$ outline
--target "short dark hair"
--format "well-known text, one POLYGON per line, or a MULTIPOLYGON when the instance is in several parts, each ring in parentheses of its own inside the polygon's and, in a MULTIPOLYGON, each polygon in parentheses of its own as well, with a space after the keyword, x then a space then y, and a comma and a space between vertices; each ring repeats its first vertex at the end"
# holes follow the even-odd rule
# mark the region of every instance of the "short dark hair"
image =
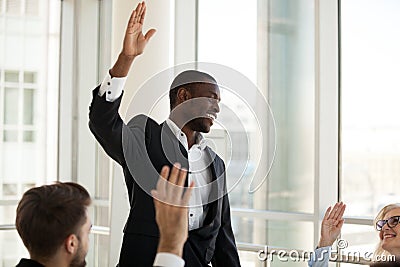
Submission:
POLYGON ((175 107, 177 95, 179 88, 186 86, 187 86, 189 90, 195 89, 194 88, 194 86, 198 84, 205 83, 210 83, 217 84, 216 80, 210 75, 206 73, 200 71, 194 70, 188 70, 182 72, 176 76, 172 83, 170 87, 169 95, 170 101, 170 108, 171 110, 175 107))
POLYGON ((47 259, 53 256, 68 236, 74 233, 79 239, 80 229, 86 221, 86 211, 91 202, 90 196, 86 189, 78 184, 70 182, 65 183, 59 183, 32 188, 25 192, 17 207, 16 222, 16 228, 24 244, 29 251, 30 255, 38 258, 47 259))
MULTIPOLYGON (((375 263, 370 265, 372 267, 399 267, 400 265, 400 261, 396 256, 392 255, 389 255, 392 256, 396 259, 393 261, 389 261, 383 262, 385 261, 375 263)), ((385 256, 388 257, 389 257, 389 256, 385 256)))

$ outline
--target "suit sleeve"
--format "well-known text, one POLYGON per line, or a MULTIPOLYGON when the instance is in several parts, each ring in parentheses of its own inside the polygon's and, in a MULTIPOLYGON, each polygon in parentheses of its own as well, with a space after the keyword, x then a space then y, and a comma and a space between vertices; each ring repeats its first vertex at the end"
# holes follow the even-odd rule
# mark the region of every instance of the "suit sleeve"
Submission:
POLYGON ((229 266, 234 267, 240 267, 240 262, 234 236, 231 225, 231 221, 230 206, 229 201, 228 194, 225 194, 223 198, 222 211, 221 226, 217 236, 214 255, 211 262, 213 267, 229 266))
POLYGON ((113 102, 106 101, 105 95, 101 96, 98 95, 99 86, 93 90, 93 98, 89 110, 89 127, 92 133, 108 155, 121 165, 125 165, 125 161, 122 146, 122 132, 123 122, 118 111, 121 103, 122 95, 113 102))

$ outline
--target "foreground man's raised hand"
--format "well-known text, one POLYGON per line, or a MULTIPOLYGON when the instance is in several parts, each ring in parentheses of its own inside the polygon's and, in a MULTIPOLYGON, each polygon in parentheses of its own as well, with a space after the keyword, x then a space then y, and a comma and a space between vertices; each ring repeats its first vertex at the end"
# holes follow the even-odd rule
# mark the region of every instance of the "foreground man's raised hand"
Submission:
POLYGON ((186 242, 188 235, 188 205, 194 182, 185 190, 184 186, 187 175, 187 171, 184 169, 180 169, 180 164, 175 164, 170 172, 169 167, 164 166, 161 172, 159 181, 158 181, 156 189, 151 191, 152 197, 153 195, 156 214, 156 221, 158 225, 160 233, 160 240, 158 248, 158 252, 166 252, 173 253, 181 257, 184 244, 186 242))

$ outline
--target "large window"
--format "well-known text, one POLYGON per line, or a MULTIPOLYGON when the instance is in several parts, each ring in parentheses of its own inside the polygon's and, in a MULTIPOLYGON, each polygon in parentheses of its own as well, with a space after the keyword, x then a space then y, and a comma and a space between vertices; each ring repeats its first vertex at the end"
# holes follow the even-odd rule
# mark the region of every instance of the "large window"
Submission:
MULTIPOLYGON (((309 250, 313 249, 314 225, 314 113, 315 109, 314 66, 315 55, 314 42, 315 26, 314 19, 314 1, 284 1, 280 0, 244 2, 223 0, 215 1, 201 0, 198 6, 198 61, 213 62, 225 65, 236 70, 246 76, 268 100, 272 111, 274 121, 270 119, 269 110, 262 106, 262 102, 255 91, 255 87, 243 91, 248 95, 240 95, 236 101, 229 94, 230 88, 222 91, 222 105, 233 111, 239 118, 244 127, 235 127, 230 125, 231 121, 222 114, 227 110, 221 109, 220 120, 223 127, 228 130, 229 141, 233 147, 231 158, 225 158, 228 169, 228 180, 237 180, 241 170, 229 172, 229 166, 240 165, 240 161, 246 161, 248 164, 242 180, 230 193, 231 206, 233 210, 233 225, 237 242, 309 250), (257 175, 267 175, 272 158, 275 157, 270 173, 262 186, 254 193, 249 193, 249 181, 253 180, 262 181, 257 175), (255 130, 257 124, 265 125, 269 130, 266 136, 255 130), (292 222, 304 216, 308 218, 308 222, 292 222), (274 216, 274 212, 269 214, 264 211, 277 211, 282 216, 274 216), (263 151, 270 151, 266 156, 257 157, 263 151), (249 116, 248 109, 256 113, 255 117, 249 116), (255 171, 260 168, 265 170, 259 174, 255 171)), ((257 266, 257 258, 255 254, 246 255, 242 253, 243 266, 257 266)), ((278 266, 285 263, 274 261, 272 266, 278 266)), ((291 263, 303 267, 304 263, 291 263)))
POLYGON ((94 0, 81 1, 25 0, 0 0, 0 266, 15 266, 20 257, 29 257, 14 227, 16 205, 24 192, 31 187, 58 181, 75 181, 86 187, 92 196, 93 204, 89 211, 94 226, 87 261, 89 266, 108 266, 109 237, 108 233, 109 219, 109 163, 97 148, 87 126, 87 111, 91 96, 90 91, 99 81, 98 72, 102 77, 109 66, 110 28, 111 4, 94 0), (98 160, 104 160, 97 165, 98 160))
MULTIPOLYGON (((342 150, 341 165, 341 195, 344 202, 348 204, 346 215, 350 217, 360 217, 366 219, 367 225, 382 207, 388 204, 399 202, 400 172, 400 122, 398 118, 400 111, 398 100, 400 96, 398 88, 398 71, 400 67, 400 53, 398 48, 400 44, 400 19, 398 15, 400 11, 400 2, 393 0, 354 0, 350 1, 341 1, 341 126, 341 146, 342 150)), ((372 225, 363 226, 351 224, 344 227, 343 237, 347 239, 352 250, 374 251, 378 239, 377 234, 372 225)))
POLYGON ((37 118, 36 112, 35 112, 37 93, 37 72, 22 72, 5 70, 3 74, 4 78, 3 86, 1 86, 1 91, 4 96, 3 99, 3 142, 7 143, 12 142, 16 143, 23 142, 35 142, 35 137, 37 130, 35 126, 37 118))
POLYGON ((60 6, 55 1, 35 0, 1 0, 0 5, 0 226, 0 266, 14 266, 20 257, 27 256, 27 252, 13 227, 17 202, 25 191, 31 187, 57 180, 57 165, 58 73, 59 22, 60 6))

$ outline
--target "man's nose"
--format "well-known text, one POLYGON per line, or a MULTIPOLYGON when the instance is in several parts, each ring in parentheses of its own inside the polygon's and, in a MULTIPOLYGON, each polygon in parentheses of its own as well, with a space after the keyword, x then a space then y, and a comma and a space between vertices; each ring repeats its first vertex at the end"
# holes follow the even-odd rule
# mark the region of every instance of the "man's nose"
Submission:
POLYGON ((213 99, 212 97, 211 101, 212 99, 212 107, 214 112, 218 113, 220 112, 219 101, 217 99, 213 99))
POLYGON ((220 109, 218 101, 215 101, 215 106, 214 104, 215 108, 215 112, 218 113, 220 112, 220 109))

